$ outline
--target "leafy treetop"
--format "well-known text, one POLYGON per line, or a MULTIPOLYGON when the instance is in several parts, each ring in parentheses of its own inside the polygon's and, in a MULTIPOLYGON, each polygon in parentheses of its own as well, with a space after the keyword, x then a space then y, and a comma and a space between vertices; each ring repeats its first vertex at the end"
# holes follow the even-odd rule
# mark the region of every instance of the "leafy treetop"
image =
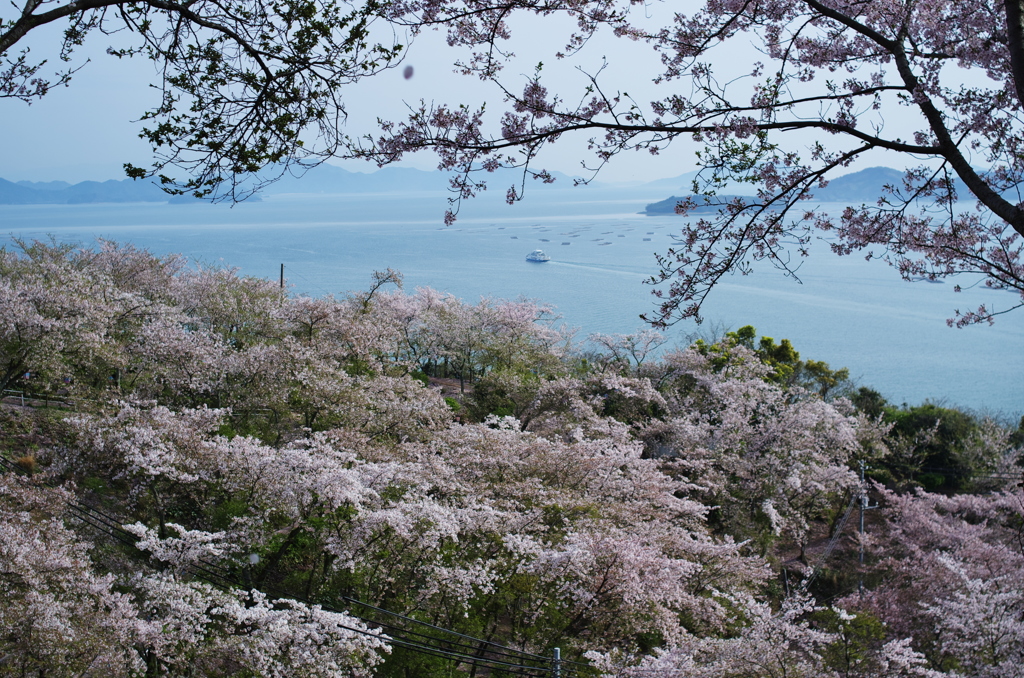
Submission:
POLYGON ((150 169, 125 164, 129 177, 156 176, 167 191, 241 201, 269 179, 255 173, 271 164, 279 170, 319 163, 341 149, 345 140, 341 130, 346 115, 341 88, 395 64, 403 48, 394 41, 376 42, 370 28, 381 7, 376 0, 274 0, 266 3, 260 0, 142 0, 134 3, 111 0, 29 0, 15 9, 13 18, 0 17, 0 96, 30 102, 69 80, 80 67, 72 64, 72 53, 93 33, 131 35, 129 46, 108 48, 108 53, 121 58, 140 56, 155 61, 161 74, 159 101, 140 117, 146 124, 140 136, 152 144, 157 158, 150 169), (26 44, 32 31, 55 23, 66 24, 56 68, 34 58, 26 44), (163 172, 171 166, 185 170, 189 177, 181 181, 163 172))

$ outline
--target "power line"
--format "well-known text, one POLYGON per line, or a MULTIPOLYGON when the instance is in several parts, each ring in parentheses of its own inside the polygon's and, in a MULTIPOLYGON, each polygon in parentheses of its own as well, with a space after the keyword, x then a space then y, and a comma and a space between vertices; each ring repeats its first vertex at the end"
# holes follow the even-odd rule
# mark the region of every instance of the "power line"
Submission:
MULTIPOLYGON (((399 613, 387 610, 359 600, 342 596, 338 598, 348 603, 358 605, 426 627, 479 643, 505 650, 512 649, 493 642, 475 638, 458 632, 433 625, 407 616, 399 613)), ((517 655, 543 661, 549 661, 550 658, 535 654, 513 649, 512 651, 517 655)))
POLYGON ((859 498, 859 494, 854 492, 843 515, 836 527, 834 533, 822 554, 819 558, 810 576, 803 586, 808 587, 815 579, 820 571, 823 564, 829 558, 841 539, 844 528, 859 498))
MULTIPOLYGON (((351 612, 314 602, 300 596, 284 595, 263 589, 246 586, 224 567, 200 558, 186 567, 193 576, 223 590, 238 589, 259 590, 273 598, 287 598, 331 612, 348 615, 368 625, 391 630, 383 638, 390 643, 413 652, 450 660, 480 668, 497 670, 509 675, 536 677, 555 675, 571 678, 582 675, 578 670, 561 670, 566 663, 586 669, 587 674, 593 675, 593 667, 583 663, 550 658, 505 646, 421 621, 411 617, 347 597, 340 599, 413 624, 469 641, 474 644, 442 639, 376 620, 371 620, 351 612), (510 659, 492 659, 482 654, 472 655, 428 644, 429 641, 510 659), (423 641, 414 640, 408 636, 420 637, 423 641)), ((77 499, 66 504, 75 518, 121 543, 137 550, 137 537, 123 528, 115 518, 77 499)), ((25 470, 5 457, 0 456, 0 466, 19 474, 26 474, 25 470)), ((381 633, 338 624, 342 628, 358 634, 381 638, 381 633)), ((56 486, 52 481, 45 481, 50 487, 56 486)))

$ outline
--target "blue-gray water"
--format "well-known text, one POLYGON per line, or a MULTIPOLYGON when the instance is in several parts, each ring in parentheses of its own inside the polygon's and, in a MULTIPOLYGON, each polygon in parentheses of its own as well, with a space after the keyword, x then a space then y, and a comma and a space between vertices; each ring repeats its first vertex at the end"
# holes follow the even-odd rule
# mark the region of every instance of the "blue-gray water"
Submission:
MULTIPOLYGON (((580 339, 593 332, 630 332, 643 328, 638 314, 652 310, 653 300, 644 280, 657 270, 653 253, 667 250, 679 218, 638 216, 644 204, 664 197, 622 190, 535 190, 524 203, 509 207, 491 198, 466 204, 455 226, 443 227, 444 198, 429 194, 357 196, 283 195, 239 206, 154 204, 47 206, 0 206, 0 243, 13 236, 89 243, 98 237, 130 242, 159 254, 177 252, 205 262, 239 267, 243 273, 276 279, 281 262, 293 291, 315 295, 364 289, 373 271, 391 267, 404 273, 407 290, 429 285, 474 302, 482 296, 535 298, 554 305, 567 324, 580 328, 580 339), (525 255, 539 247, 553 257, 549 264, 526 263, 525 255)), ((1002 315, 994 325, 950 330, 943 321, 957 308, 966 310, 984 302, 1002 309, 1014 305, 1014 295, 978 288, 955 294, 952 284, 907 283, 881 262, 866 262, 859 256, 836 258, 821 244, 800 269, 801 285, 764 265, 749 276, 730 277, 711 294, 705 307, 706 325, 734 328, 753 323, 761 334, 791 339, 803 357, 825 360, 834 367, 847 366, 858 383, 876 388, 893 402, 919 403, 927 399, 1016 416, 1024 409, 1024 311, 1002 315)), ((678 343, 698 327, 681 323, 669 331, 678 343)))

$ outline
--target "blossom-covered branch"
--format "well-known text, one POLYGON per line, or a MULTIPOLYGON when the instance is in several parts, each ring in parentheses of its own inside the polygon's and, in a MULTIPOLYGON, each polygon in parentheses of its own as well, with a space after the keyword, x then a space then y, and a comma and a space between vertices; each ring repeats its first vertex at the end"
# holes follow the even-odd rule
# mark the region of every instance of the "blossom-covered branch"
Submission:
MULTIPOLYGON (((863 2, 840 0, 713 0, 689 14, 673 13, 654 28, 659 5, 644 6, 651 17, 634 16, 636 3, 614 0, 571 2, 540 0, 416 0, 391 4, 387 14, 394 22, 446 30, 449 43, 473 52, 455 68, 493 84, 506 109, 496 119, 484 108, 421 103, 406 120, 386 123, 383 135, 367 139, 360 152, 384 164, 423 148, 437 151, 440 169, 454 170, 455 203, 485 186, 473 173, 511 165, 547 182, 551 174, 533 165, 542 148, 570 134, 588 134, 592 159, 584 164, 595 171, 626 150, 659 153, 680 140, 696 141, 702 170, 692 189, 696 195, 713 195, 735 180, 755 186, 757 195, 722 201, 718 215, 695 214, 651 281, 662 301, 648 320, 658 327, 699 314, 708 292, 727 273, 748 271, 752 262, 765 260, 793 274, 792 257, 806 256, 811 235, 823 233, 841 255, 859 251, 894 265, 906 280, 976 274, 990 287, 1024 294, 1024 264, 1021 259, 1024 217, 1018 189, 1024 177, 1019 88, 1024 79, 1024 40, 1017 0, 966 5, 951 0, 863 2), (569 16, 576 24, 553 59, 574 59, 599 32, 651 49, 661 60, 661 70, 648 73, 658 97, 645 104, 606 81, 603 67, 584 77, 579 94, 553 90, 539 67, 521 87, 512 85, 502 68, 512 61, 512 17, 569 16), (898 153, 911 165, 901 185, 888 186, 875 203, 852 207, 838 215, 816 208, 813 193, 868 152, 898 153), (736 50, 752 52, 750 66, 737 64, 736 50), (958 203, 969 192, 978 204, 973 211, 958 203)), ((1009 309, 989 306, 957 313, 951 322, 961 325, 988 320, 1009 309)), ((682 201, 677 210, 686 216, 698 203, 682 201)), ((515 186, 507 193, 510 201, 523 197, 515 186)))

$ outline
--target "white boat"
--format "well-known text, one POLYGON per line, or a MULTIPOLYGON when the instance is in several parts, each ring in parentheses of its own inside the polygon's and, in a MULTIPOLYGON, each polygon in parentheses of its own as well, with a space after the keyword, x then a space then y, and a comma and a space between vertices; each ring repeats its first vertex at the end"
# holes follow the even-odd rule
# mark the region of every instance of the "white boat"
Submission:
POLYGON ((551 259, 543 250, 537 249, 527 255, 526 260, 532 262, 547 262, 551 259))

